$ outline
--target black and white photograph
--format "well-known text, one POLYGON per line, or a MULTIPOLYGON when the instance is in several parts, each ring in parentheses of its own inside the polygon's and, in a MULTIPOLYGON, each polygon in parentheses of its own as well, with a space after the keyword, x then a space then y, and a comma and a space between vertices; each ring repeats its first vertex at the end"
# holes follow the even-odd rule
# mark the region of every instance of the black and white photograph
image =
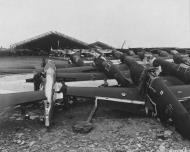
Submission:
POLYGON ((190 0, 0 0, 0 152, 190 152, 190 0))

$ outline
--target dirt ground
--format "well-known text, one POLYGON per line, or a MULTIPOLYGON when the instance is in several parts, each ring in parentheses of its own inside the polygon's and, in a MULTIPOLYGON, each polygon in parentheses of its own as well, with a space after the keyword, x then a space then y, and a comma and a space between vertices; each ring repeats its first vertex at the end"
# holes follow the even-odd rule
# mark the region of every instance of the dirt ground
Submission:
POLYGON ((41 61, 41 57, 13 57, 9 56, 11 57, 0 57, 0 68, 9 67, 10 65, 10 67, 14 66, 18 66, 22 65, 21 66, 25 65, 29 65, 34 66, 40 65, 41 61))
MULTIPOLYGON (((28 105, 24 107, 30 115, 30 120, 25 120, 21 112, 21 106, 11 107, 0 110, 0 151, 5 152, 13 152, 17 151, 22 152, 42 152, 40 151, 55 152, 65 151, 72 152, 107 152, 144 151, 158 151, 162 152, 169 151, 190 151, 190 141, 183 139, 180 134, 176 132, 173 126, 163 126, 157 119, 137 115, 133 115, 126 112, 117 111, 100 106, 93 119, 93 129, 90 133, 84 134, 74 133, 72 129, 73 125, 80 121, 85 121, 87 118, 93 105, 85 102, 81 102, 73 105, 68 109, 63 109, 59 105, 55 109, 53 119, 53 125, 48 129, 45 128, 42 120, 43 112, 43 104, 28 105)), ((4 77, 0 78, 0 89, 7 91, 19 91, 25 90, 29 91, 33 89, 32 84, 24 84, 24 78, 32 75, 18 75, 14 76, 4 77)))
POLYGON ((9 108, 1 112, 0 117, 0 151, 5 152, 13 152, 18 151, 25 152, 29 151, 34 152, 43 151, 54 152, 64 151, 76 152, 74 151, 85 152, 109 152, 140 151, 160 151, 185 150, 190 150, 190 142, 184 139, 176 132, 172 126, 166 127, 160 124, 160 122, 152 118, 142 117, 129 114, 100 107, 93 119, 93 130, 89 133, 85 134, 73 133, 72 126, 77 122, 86 120, 91 109, 92 105, 81 103, 73 106, 71 109, 67 110, 57 107, 55 111, 53 124, 50 129, 46 129, 40 119, 43 114, 43 106, 35 105, 27 108, 31 116, 31 120, 24 120, 20 112, 20 107, 13 108, 9 108))
MULTIPOLYGON (((0 57, 0 68, 12 67, 27 66, 37 66, 35 67, 41 66, 42 61, 42 57, 40 56, 18 56, 14 57, 8 56, 10 57, 0 57)), ((64 62, 66 61, 56 60, 52 60, 59 64, 60 63, 64 62)))

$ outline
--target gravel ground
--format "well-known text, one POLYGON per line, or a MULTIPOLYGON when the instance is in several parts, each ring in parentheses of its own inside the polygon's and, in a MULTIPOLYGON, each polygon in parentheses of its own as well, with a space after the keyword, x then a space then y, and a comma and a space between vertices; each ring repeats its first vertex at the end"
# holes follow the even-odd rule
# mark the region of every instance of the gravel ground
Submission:
POLYGON ((87 134, 74 133, 72 130, 72 126, 77 122, 86 120, 92 106, 90 105, 81 103, 80 105, 76 105, 67 111, 56 107, 53 124, 49 130, 45 128, 40 118, 43 114, 43 107, 39 108, 39 105, 34 105, 27 108, 30 112, 31 120, 24 120, 20 113, 20 107, 14 108, 9 108, 0 113, 0 151, 5 152, 9 151, 12 152, 19 151, 23 152, 28 151, 34 152, 43 151, 53 152, 66 151, 74 152, 75 151, 100 152, 109 151, 113 152, 136 151, 160 151, 185 150, 190 150, 190 142, 184 139, 176 132, 172 126, 164 127, 158 120, 151 118, 141 117, 125 113, 104 108, 99 108, 93 120, 93 130, 87 134))
MULTIPOLYGON (((24 120, 21 114, 21 108, 20 106, 1 109, 0 114, 0 151, 5 152, 13 152, 17 151, 24 152, 36 152, 45 151, 50 152, 68 151, 73 152, 77 151, 82 152, 102 152, 106 151, 110 152, 139 151, 139 152, 144 151, 181 151, 190 150, 190 141, 183 139, 175 130, 173 126, 163 126, 158 120, 137 115, 112 110, 105 107, 100 107, 93 119, 93 130, 87 134, 74 133, 72 130, 72 126, 77 122, 86 120, 91 109, 93 106, 85 103, 78 103, 77 105, 73 105, 71 109, 64 110, 60 107, 56 107, 53 122, 53 124, 50 129, 46 129, 41 119, 43 115, 43 104, 25 106, 25 109, 30 113, 30 120, 24 120)), ((13 91, 28 90, 33 89, 31 85, 22 87, 23 81, 20 81, 24 78, 21 76, 16 76, 18 85, 14 82, 14 78, 10 77, 4 77, 0 81, 1 89, 12 89, 13 91)))

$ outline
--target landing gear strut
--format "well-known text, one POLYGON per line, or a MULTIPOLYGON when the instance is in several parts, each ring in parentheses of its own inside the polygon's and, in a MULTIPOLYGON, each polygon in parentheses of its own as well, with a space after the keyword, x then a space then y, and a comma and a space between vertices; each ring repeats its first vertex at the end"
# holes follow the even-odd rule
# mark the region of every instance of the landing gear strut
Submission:
POLYGON ((95 98, 95 103, 91 111, 91 112, 86 121, 82 121, 78 122, 73 126, 72 127, 73 131, 77 133, 88 133, 94 128, 92 123, 91 122, 94 115, 96 111, 98 106, 97 101, 99 99, 95 98))

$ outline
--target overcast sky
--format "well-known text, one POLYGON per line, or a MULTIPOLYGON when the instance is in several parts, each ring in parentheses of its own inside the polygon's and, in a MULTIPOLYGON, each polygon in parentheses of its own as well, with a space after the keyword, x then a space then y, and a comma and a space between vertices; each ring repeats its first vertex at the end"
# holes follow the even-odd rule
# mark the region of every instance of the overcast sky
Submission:
POLYGON ((101 41, 116 47, 121 47, 122 44, 126 39, 127 47, 146 47, 167 46, 190 47, 190 4, 189 0, 0 0, 0 46, 9 47, 9 45, 43 33, 51 30, 60 32, 88 43, 91 43, 95 41, 101 41))

